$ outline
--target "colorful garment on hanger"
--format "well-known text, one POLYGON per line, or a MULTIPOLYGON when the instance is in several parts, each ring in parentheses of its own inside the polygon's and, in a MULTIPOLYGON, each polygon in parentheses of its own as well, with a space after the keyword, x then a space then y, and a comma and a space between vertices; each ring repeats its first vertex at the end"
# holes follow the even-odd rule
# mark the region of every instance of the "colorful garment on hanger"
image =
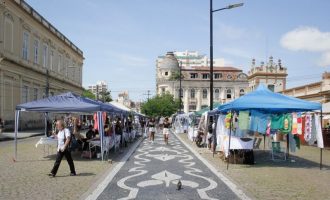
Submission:
POLYGON ((301 135, 303 133, 302 129, 303 131, 302 113, 301 115, 301 113, 297 113, 297 134, 301 135))
POLYGON ((324 144, 322 131, 321 122, 320 116, 319 114, 315 114, 315 124, 316 134, 317 146, 320 148, 324 148, 324 144))
POLYGON ((282 127, 281 132, 287 134, 287 133, 291 133, 292 127, 292 115, 290 114, 285 114, 283 120, 283 129, 282 127))
POLYGON ((292 133, 293 135, 298 134, 298 128, 297 130, 298 126, 298 120, 297 113, 292 113, 292 133))
POLYGON ((282 114, 276 115, 275 114, 271 116, 271 129, 276 130, 282 129, 284 124, 283 122, 284 118, 284 114, 283 116, 282 114))
POLYGON ((267 124, 266 134, 268 137, 271 133, 271 120, 269 120, 267 124))
POLYGON ((250 126, 250 130, 264 134, 265 134, 267 127, 267 126, 269 115, 258 111, 253 111, 255 110, 251 111, 251 117, 250 126))
POLYGON ((247 111, 241 111, 239 112, 238 121, 239 127, 241 130, 245 130, 249 129, 249 112, 247 111))
POLYGON ((232 128, 231 127, 231 123, 232 113, 228 113, 225 118, 225 127, 228 129, 232 128))
POLYGON ((305 129, 304 138, 306 142, 309 142, 311 140, 312 124, 312 117, 310 113, 306 113, 305 118, 305 129))

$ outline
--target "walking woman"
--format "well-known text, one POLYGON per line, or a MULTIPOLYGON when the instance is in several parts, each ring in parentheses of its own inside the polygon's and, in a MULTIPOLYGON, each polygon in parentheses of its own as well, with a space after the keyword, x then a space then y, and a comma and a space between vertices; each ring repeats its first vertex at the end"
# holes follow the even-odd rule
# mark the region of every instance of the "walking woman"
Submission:
POLYGON ((149 137, 149 141, 150 141, 154 142, 154 137, 156 128, 154 127, 156 126, 155 122, 155 118, 152 117, 148 123, 149 137))
POLYGON ((57 176, 56 175, 62 159, 64 155, 65 156, 70 168, 71 174, 70 172, 70 176, 75 176, 76 174, 74 164, 72 159, 70 150, 68 149, 70 142, 71 138, 71 134, 69 130, 70 129, 65 128, 64 121, 62 120, 58 120, 56 123, 56 125, 58 132, 57 136, 58 142, 57 152, 56 159, 54 166, 49 175, 49 176, 53 177, 57 176))
POLYGON ((163 129, 164 141, 167 146, 168 144, 169 133, 170 123, 168 117, 166 117, 163 123, 164 128, 163 129))

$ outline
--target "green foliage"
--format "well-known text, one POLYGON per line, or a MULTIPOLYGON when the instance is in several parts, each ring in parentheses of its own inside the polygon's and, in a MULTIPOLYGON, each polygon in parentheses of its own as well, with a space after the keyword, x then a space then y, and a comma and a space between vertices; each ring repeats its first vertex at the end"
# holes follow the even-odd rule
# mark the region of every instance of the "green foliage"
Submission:
MULTIPOLYGON (((171 74, 171 76, 169 80, 176 81, 176 80, 180 80, 180 71, 173 71, 171 74)), ((184 77, 182 73, 181 75, 181 79, 184 79, 184 77)))
POLYGON ((101 91, 99 94, 100 101, 101 100, 104 102, 111 102, 112 101, 112 97, 111 96, 110 91, 101 91))
POLYGON ((146 103, 142 104, 141 111, 148 116, 154 117, 159 116, 170 116, 176 112, 179 108, 179 101, 178 99, 174 99, 173 95, 172 95, 168 93, 164 93, 166 94, 158 95, 150 99, 146 103))
POLYGON ((84 87, 83 91, 82 96, 85 97, 92 99, 96 99, 96 97, 93 93, 88 90, 87 91, 84 87))

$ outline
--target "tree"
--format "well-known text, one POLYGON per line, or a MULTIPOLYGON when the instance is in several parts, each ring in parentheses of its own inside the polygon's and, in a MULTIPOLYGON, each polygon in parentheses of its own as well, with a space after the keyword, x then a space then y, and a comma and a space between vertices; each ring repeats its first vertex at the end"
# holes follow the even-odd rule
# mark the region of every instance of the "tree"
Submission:
POLYGON ((169 94, 170 93, 166 93, 164 94, 155 96, 148 101, 142 104, 141 111, 148 116, 154 117, 159 116, 170 116, 176 112, 179 108, 179 101, 178 99, 174 99, 173 95, 169 94))
POLYGON ((98 94, 100 95, 100 100, 102 100, 104 102, 111 102, 112 101, 112 97, 111 96, 110 91, 102 91, 98 94))
POLYGON ((85 97, 92 99, 96 99, 95 95, 93 93, 88 90, 84 88, 83 91, 82 96, 85 97))

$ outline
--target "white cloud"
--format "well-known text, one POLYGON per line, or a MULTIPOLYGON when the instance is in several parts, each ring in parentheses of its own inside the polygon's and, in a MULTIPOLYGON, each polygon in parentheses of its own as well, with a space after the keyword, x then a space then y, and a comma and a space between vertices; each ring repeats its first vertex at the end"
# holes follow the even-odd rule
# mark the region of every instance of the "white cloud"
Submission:
POLYGON ((290 50, 297 51, 302 50, 300 51, 322 52, 326 51, 330 51, 330 32, 322 32, 318 29, 314 27, 300 27, 290 31, 283 35, 280 42, 283 47, 290 50))
POLYGON ((330 66, 330 32, 321 32, 318 28, 312 27, 300 27, 290 31, 283 35, 280 42, 282 46, 283 47, 289 50, 296 51, 318 52, 322 53, 321 57, 317 64, 323 67, 330 66))
POLYGON ((319 62, 319 66, 325 67, 329 67, 330 65, 330 51, 323 53, 320 61, 319 62))

